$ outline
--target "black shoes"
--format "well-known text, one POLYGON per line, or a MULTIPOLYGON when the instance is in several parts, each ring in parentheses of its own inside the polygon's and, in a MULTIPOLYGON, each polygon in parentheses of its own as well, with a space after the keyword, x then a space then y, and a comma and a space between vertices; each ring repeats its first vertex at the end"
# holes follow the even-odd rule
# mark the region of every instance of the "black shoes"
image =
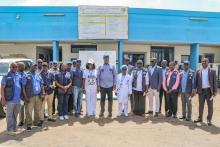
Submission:
POLYGON ((158 117, 159 115, 158 114, 160 113, 156 112, 155 113, 154 117, 158 117))
POLYGON ((208 126, 212 126, 212 122, 208 120, 207 123, 208 126))
POLYGON ((175 115, 173 115, 173 118, 176 119, 178 117, 175 115))
POLYGON ((191 121, 191 118, 187 118, 184 120, 188 121, 191 121))
POLYGON ((153 114, 153 111, 149 111, 145 114, 153 114))
POLYGON ((17 125, 20 127, 24 125, 24 124, 25 123, 21 122, 17 125))
POLYGON ((194 120, 194 123, 197 123, 202 122, 202 119, 198 118, 199 119, 194 120))
POLYGON ((31 126, 27 126, 27 131, 31 131, 32 127, 31 129, 31 126))
POLYGON ((49 118, 48 117, 48 121, 53 122, 57 121, 55 120, 57 119, 49 118))
POLYGON ((35 126, 39 127, 42 127, 43 125, 43 120, 39 120, 41 121, 35 126))
POLYGON ((181 116, 181 117, 178 118, 180 119, 186 119, 186 117, 185 116, 181 116))
POLYGON ((108 117, 111 118, 112 118, 112 113, 109 113, 108 117))

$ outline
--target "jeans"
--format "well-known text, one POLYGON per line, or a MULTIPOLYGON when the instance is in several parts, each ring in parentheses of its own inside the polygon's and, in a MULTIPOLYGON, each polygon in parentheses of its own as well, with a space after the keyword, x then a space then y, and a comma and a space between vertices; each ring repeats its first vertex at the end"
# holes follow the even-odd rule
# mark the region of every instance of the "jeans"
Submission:
POLYGON ((75 113, 78 114, 80 114, 81 110, 82 101, 82 97, 83 93, 82 88, 75 86, 73 86, 72 93, 74 94, 74 98, 73 105, 75 109, 75 113))
POLYGON ((68 115, 68 106, 69 94, 58 94, 58 112, 59 116, 63 116, 68 115))
POLYGON ((7 127, 7 131, 16 131, 17 120, 17 116, 20 110, 21 105, 20 104, 20 103, 15 104, 13 103, 7 103, 6 106, 6 117, 7 127))

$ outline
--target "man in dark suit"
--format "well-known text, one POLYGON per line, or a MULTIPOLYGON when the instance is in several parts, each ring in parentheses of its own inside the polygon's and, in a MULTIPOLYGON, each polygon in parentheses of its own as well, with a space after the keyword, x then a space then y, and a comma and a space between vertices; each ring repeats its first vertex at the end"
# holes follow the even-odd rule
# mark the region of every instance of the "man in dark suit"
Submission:
POLYGON ((162 68, 158 66, 157 65, 157 60, 156 58, 152 58, 150 62, 151 62, 151 66, 148 68, 149 78, 149 92, 148 96, 149 100, 149 110, 147 114, 153 114, 153 97, 155 97, 155 115, 153 116, 157 117, 159 112, 160 103, 159 98, 159 93, 161 86, 163 77, 162 76, 162 68))
POLYGON ((209 126, 212 125, 212 122, 211 122, 213 114, 213 100, 217 93, 217 88, 216 75, 216 71, 208 67, 209 63, 209 60, 206 58, 205 57, 202 61, 202 69, 200 69, 196 72, 196 76, 195 81, 197 92, 199 95, 199 115, 198 119, 194 121, 195 123, 202 122, 203 120, 203 116, 204 104, 206 100, 208 106, 208 110, 207 123, 209 126))

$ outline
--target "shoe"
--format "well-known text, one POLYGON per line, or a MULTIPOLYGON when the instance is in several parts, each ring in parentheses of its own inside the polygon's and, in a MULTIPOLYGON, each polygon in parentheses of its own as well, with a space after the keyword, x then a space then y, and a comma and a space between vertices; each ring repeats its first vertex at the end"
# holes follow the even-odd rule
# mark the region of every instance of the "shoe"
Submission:
POLYGON ((55 122, 56 120, 52 118, 48 118, 48 121, 55 122))
POLYGON ((157 111, 154 116, 154 117, 158 117, 159 116, 157 111))
POLYGON ((11 136, 15 136, 16 134, 16 132, 12 131, 7 131, 6 134, 11 136))
POLYGON ((181 117, 178 118, 180 119, 186 119, 186 117, 185 116, 181 116, 181 117))
POLYGON ((198 118, 199 119, 194 120, 194 123, 197 123, 202 122, 202 119, 198 118))
POLYGON ((112 114, 110 112, 108 116, 110 118, 112 118, 112 114))
POLYGON ((188 121, 191 121, 191 118, 187 118, 184 120, 188 121))
POLYGON ((153 111, 149 111, 145 114, 153 114, 153 111))
POLYGON ((21 122, 17 125, 20 127, 24 125, 24 124, 25 123, 21 122))
POLYGON ((208 126, 212 126, 212 122, 208 120, 207 123, 208 126))
POLYGON ((169 114, 166 114, 166 117, 171 117, 173 115, 169 114))
POLYGON ((65 117, 61 116, 59 118, 61 121, 65 119, 63 118, 65 117))
POLYGON ((104 115, 105 114, 101 113, 100 112, 99 117, 104 117, 104 115))
POLYGON ((27 130, 26 128, 27 131, 31 131, 32 127, 31 129, 31 126, 27 126, 27 130))
POLYGON ((68 120, 69 118, 69 116, 68 115, 64 115, 64 119, 68 120))
POLYGON ((128 114, 124 114, 125 117, 128 117, 128 114))
POLYGON ((178 117, 175 115, 173 115, 173 118, 176 119, 178 117))
POLYGON ((44 118, 48 118, 49 117, 44 114, 44 118))
POLYGON ((79 118, 81 116, 77 113, 75 113, 75 117, 79 118))
POLYGON ((42 127, 43 123, 42 119, 36 126, 38 127, 42 127))

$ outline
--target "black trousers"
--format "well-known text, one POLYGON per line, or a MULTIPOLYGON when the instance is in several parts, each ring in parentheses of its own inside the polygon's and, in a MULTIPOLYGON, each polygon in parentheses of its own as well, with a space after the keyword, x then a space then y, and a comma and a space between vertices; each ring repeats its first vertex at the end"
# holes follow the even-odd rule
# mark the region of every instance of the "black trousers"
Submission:
POLYGON ((176 91, 172 91, 171 93, 167 94, 168 109, 168 114, 170 115, 174 115, 175 117, 177 113, 178 99, 178 92, 176 91))
POLYGON ((72 112, 73 110, 73 94, 71 94, 69 95, 68 108, 68 112, 72 112))
POLYGON ((203 114, 205 101, 207 102, 208 110, 207 120, 211 121, 212 120, 213 112, 213 100, 210 100, 211 96, 212 97, 211 93, 211 89, 209 88, 205 89, 202 89, 202 91, 199 95, 199 118, 202 119, 203 119, 203 114))
POLYGON ((164 96, 165 109, 165 112, 169 111, 168 110, 168 103, 166 93, 162 87, 160 89, 159 95, 160 103, 159 112, 161 112, 161 108, 163 99, 164 96))
POLYGON ((113 98, 113 87, 107 88, 100 87, 102 88, 100 88, 101 96, 100 104, 101 108, 101 113, 102 115, 105 111, 105 107, 106 93, 108 97, 108 110, 109 114, 112 114, 113 98))
POLYGON ((56 87, 54 90, 53 102, 52 105, 52 114, 55 114, 56 110, 55 106, 55 102, 58 94, 58 89, 56 87))
POLYGON ((137 115, 141 115, 145 114, 146 99, 146 96, 143 96, 144 92, 140 91, 133 90, 133 101, 134 99, 133 103, 134 101, 133 106, 134 106, 133 109, 133 113, 137 115))

